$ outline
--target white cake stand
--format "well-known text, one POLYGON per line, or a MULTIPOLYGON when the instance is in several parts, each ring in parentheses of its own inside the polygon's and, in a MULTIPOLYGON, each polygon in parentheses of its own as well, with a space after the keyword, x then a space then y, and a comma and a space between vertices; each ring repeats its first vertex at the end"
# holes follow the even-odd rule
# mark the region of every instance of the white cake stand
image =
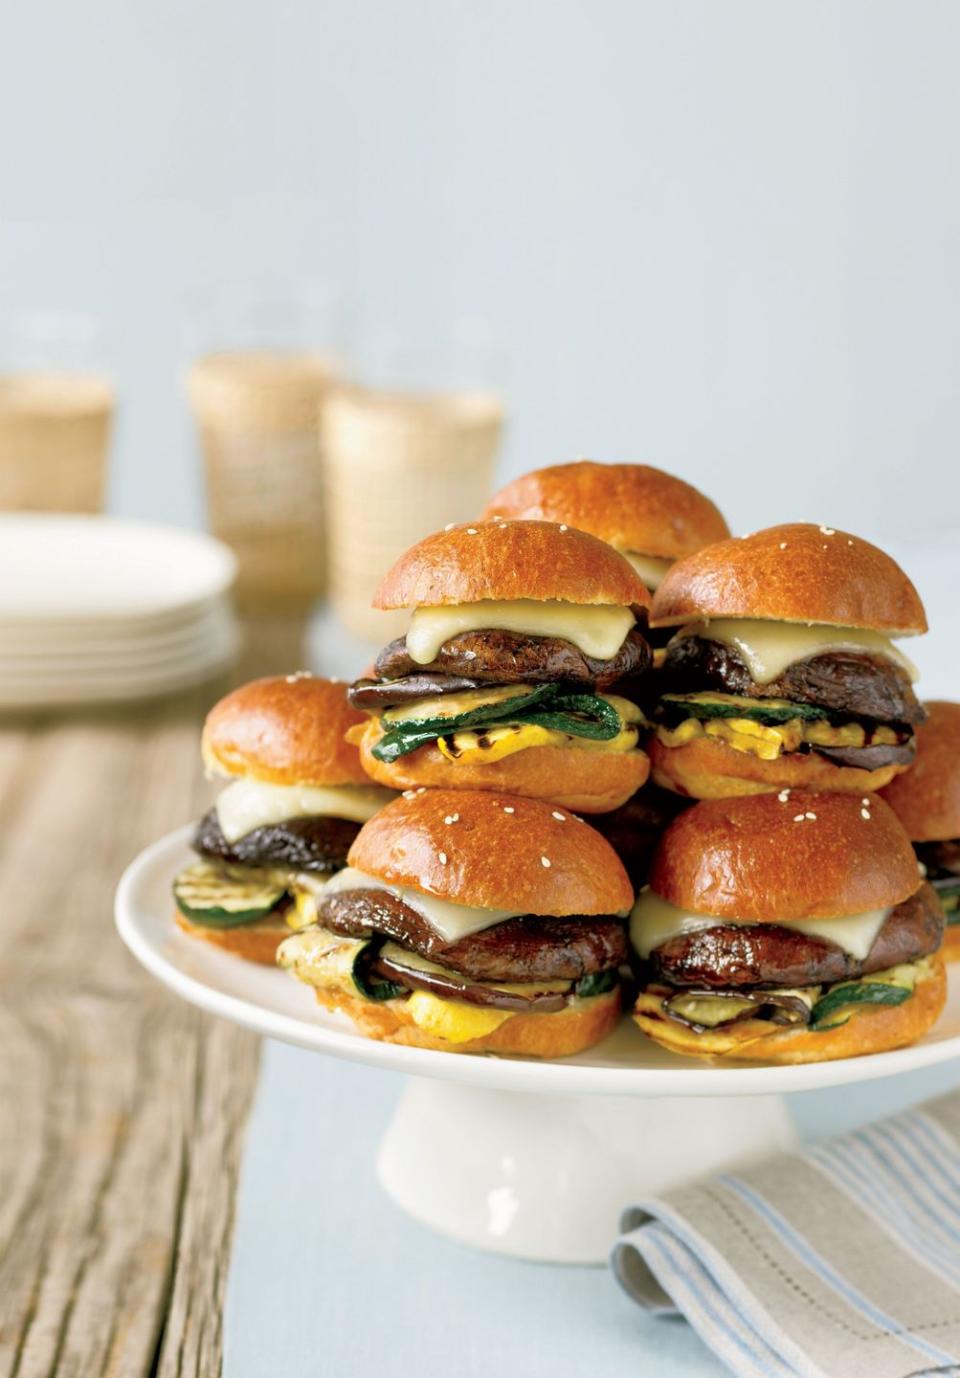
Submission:
POLYGON ((191 1003, 268 1036, 321 1052, 406 1073, 407 1087, 379 1150, 378 1178, 389 1195, 416 1220, 446 1235, 479 1248, 525 1258, 570 1263, 605 1261, 624 1205, 706 1173, 737 1166, 794 1144, 794 1136, 783 1094, 880 1078, 960 1057, 960 992, 954 987, 947 1009, 935 1029, 913 1047, 861 1058, 792 1067, 706 1064, 672 1055, 646 1040, 629 1020, 601 1044, 576 1057, 548 1062, 442 1053, 371 1041, 356 1034, 347 1020, 320 1009, 308 988, 287 973, 242 961, 181 933, 172 921, 171 884, 176 873, 193 858, 186 845, 192 829, 186 826, 145 850, 127 869, 117 890, 116 917, 119 933, 134 955, 153 975, 191 1003))

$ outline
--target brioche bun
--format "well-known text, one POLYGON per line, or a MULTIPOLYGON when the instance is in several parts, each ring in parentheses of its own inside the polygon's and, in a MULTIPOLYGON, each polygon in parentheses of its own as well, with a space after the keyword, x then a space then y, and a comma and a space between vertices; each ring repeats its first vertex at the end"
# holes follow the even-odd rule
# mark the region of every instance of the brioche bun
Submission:
POLYGON ((918 980, 911 997, 898 1006, 858 1006, 844 1024, 818 1032, 807 1028, 781 1028, 765 1020, 748 1020, 720 1029, 698 1033, 663 1014, 663 997, 649 992, 639 994, 632 1017, 642 1031, 663 1047, 682 1055, 792 1064, 833 1060, 886 1051, 913 1043, 932 1027, 944 1007, 947 992, 945 968, 938 954, 929 959, 930 971, 918 980))
POLYGON ((772 760, 763 760, 752 753, 738 750, 722 741, 704 736, 678 746, 667 746, 653 733, 645 747, 650 757, 652 777, 657 784, 696 799, 715 799, 775 792, 785 787, 820 790, 861 795, 879 790, 910 766, 894 764, 873 770, 838 765, 815 753, 787 752, 772 760))
POLYGON ((314 992, 318 1002, 326 1008, 346 1014, 364 1036, 381 1041, 435 1050, 462 1053, 494 1053, 521 1057, 550 1058, 569 1056, 592 1046, 612 1032, 619 1022, 621 1006, 620 989, 575 1004, 555 1013, 516 1014, 485 1036, 464 1042, 452 1042, 429 1033, 416 1025, 405 1010, 403 1001, 374 1002, 359 996, 349 996, 335 990, 318 989, 314 992))
POLYGON ((708 546, 678 562, 666 574, 655 595, 650 625, 664 627, 710 618, 750 618, 867 629, 887 635, 922 633, 928 629, 924 608, 910 579, 893 559, 872 544, 844 532, 811 524, 797 523, 771 527, 743 538, 726 540, 708 546))
POLYGON ((645 781, 649 773, 649 760, 643 751, 607 753, 573 747, 535 746, 485 765, 449 761, 434 743, 428 744, 390 763, 380 761, 372 752, 383 733, 379 718, 368 719, 359 742, 361 762, 369 778, 396 791, 419 787, 478 790, 512 793, 528 798, 541 799, 584 813, 605 813, 622 805, 645 781))
POLYGON ((694 913, 750 921, 788 923, 793 920, 842 917, 898 904, 916 892, 921 883, 914 850, 893 811, 876 796, 869 796, 868 806, 852 795, 797 792, 791 791, 785 801, 771 794, 702 802, 684 811, 666 828, 650 865, 649 885, 657 895, 694 913))
POLYGON ((644 584, 625 557, 598 538, 569 526, 565 530, 551 522, 482 522, 455 526, 426 537, 400 557, 383 579, 373 599, 373 607, 385 610, 410 607, 464 604, 487 600, 559 600, 576 604, 650 607, 650 596, 644 584))
POLYGON ((715 504, 693 486, 657 468, 640 464, 605 464, 586 459, 550 466, 525 474, 504 487, 487 505, 483 518, 539 519, 569 525, 596 536, 618 549, 670 560, 682 558, 706 545, 727 538, 731 533, 715 504))
POLYGON ((215 928, 193 923, 177 909, 175 916, 176 925, 185 933, 192 937, 202 939, 240 958, 268 966, 275 966, 277 949, 284 938, 289 937, 291 930, 283 917, 270 917, 254 922, 227 928, 215 928))
POLYGON ((883 796, 895 811, 913 841, 945 841, 960 837, 960 703, 945 701, 929 701, 924 704, 928 719, 916 728, 917 752, 912 766, 884 789, 883 796))
POLYGON ((574 815, 541 802, 510 795, 447 790, 423 791, 391 802, 362 827, 348 854, 349 865, 397 886, 406 887, 468 906, 552 916, 614 914, 627 910, 633 902, 633 892, 625 872, 613 849, 595 830, 574 815))
POLYGON ((345 683, 307 675, 260 678, 237 688, 215 705, 206 718, 200 748, 205 766, 216 773, 281 785, 329 786, 369 784, 356 748, 343 739, 348 729, 364 722, 367 715, 347 705, 345 683))

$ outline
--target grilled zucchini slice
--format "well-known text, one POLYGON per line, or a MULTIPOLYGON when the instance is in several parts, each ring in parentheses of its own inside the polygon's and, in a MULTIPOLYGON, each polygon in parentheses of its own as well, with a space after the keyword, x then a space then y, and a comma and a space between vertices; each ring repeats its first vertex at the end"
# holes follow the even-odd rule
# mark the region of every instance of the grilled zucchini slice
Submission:
POLYGON ((261 873, 252 871, 241 879, 235 875, 227 875, 220 867, 201 860, 189 866, 179 873, 173 884, 173 893, 178 909, 188 920, 199 925, 220 928, 228 928, 258 921, 270 915, 287 897, 286 887, 261 873))

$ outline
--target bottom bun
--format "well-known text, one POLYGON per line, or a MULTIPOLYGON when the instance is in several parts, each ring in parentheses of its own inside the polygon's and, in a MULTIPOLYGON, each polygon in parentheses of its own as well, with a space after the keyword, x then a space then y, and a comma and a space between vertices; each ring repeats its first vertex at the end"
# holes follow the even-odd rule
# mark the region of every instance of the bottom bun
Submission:
POLYGON ((668 1050, 690 1056, 789 1064, 835 1060, 886 1051, 913 1043, 930 1029, 942 1011, 946 998, 946 973, 939 954, 930 959, 930 972, 919 979, 910 998, 898 1006, 868 1006, 857 1009, 843 1025, 818 1033, 807 1028, 784 1029, 763 1020, 746 1020, 731 1027, 698 1033, 664 1014, 661 996, 642 991, 634 1007, 633 1018, 642 1031, 668 1050))
POLYGON ((275 917, 227 928, 214 928, 193 923, 177 910, 175 917, 178 927, 190 936, 202 939, 220 948, 246 960, 269 966, 275 966, 277 948, 284 938, 290 935, 291 930, 283 918, 275 917))
POLYGON ((956 922, 945 927, 943 943, 940 952, 945 961, 960 961, 960 924, 956 922))
POLYGON ((621 1003, 619 989, 578 1003, 556 1013, 516 1014, 487 1035, 464 1042, 451 1042, 419 1028, 407 1014, 402 1000, 376 1002, 330 989, 316 988, 317 1001, 326 1008, 346 1014, 365 1037, 397 1044, 448 1052, 487 1053, 536 1058, 555 1058, 571 1055, 592 1046, 612 1032, 619 1022, 621 1003))
POLYGON ((373 780, 395 790, 420 787, 503 792, 553 803, 579 813, 603 813, 617 808, 628 800, 648 778, 650 762, 643 750, 613 753, 575 747, 533 746, 489 764, 449 761, 434 744, 423 747, 388 764, 377 759, 371 750, 383 734, 377 719, 369 720, 359 745, 363 767, 373 780))
POLYGON ((667 746, 654 735, 648 744, 654 782, 678 793, 699 799, 714 799, 778 791, 785 787, 816 791, 866 793, 877 791, 909 767, 902 765, 892 765, 872 770, 837 765, 816 753, 785 753, 773 760, 763 760, 749 752, 740 751, 722 742, 704 737, 679 746, 667 746))

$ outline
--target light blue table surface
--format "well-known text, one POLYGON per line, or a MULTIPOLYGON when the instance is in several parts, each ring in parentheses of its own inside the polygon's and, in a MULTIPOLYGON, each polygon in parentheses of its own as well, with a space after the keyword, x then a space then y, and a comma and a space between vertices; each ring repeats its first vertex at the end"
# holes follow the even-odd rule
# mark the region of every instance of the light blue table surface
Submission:
MULTIPOLYGON (((401 1087, 401 1077, 270 1042, 265 1045, 264 1065, 246 1149, 226 1307, 225 1378, 360 1378, 382 1370, 402 1378, 480 1378, 512 1373, 555 1378, 715 1378, 726 1371, 682 1321, 648 1318, 622 1294, 606 1269, 523 1263, 477 1252, 438 1237, 405 1217, 381 1191, 374 1178, 375 1151, 401 1087)), ((804 1138, 835 1133, 960 1084, 960 1063, 889 1080, 791 1097, 791 1107, 804 1138)))

